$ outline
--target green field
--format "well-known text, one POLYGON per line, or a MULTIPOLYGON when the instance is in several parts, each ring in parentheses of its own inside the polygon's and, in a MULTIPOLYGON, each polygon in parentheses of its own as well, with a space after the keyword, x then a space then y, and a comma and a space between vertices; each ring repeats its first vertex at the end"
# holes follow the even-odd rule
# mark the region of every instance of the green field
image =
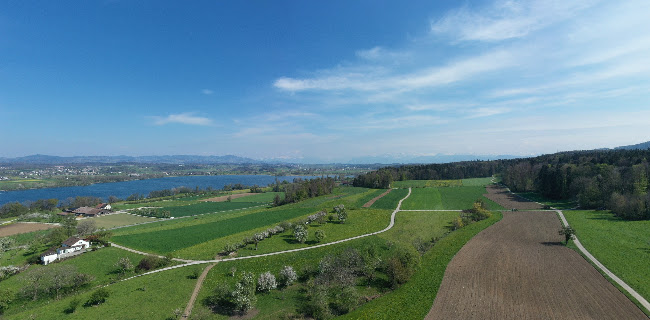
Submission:
POLYGON ((177 217, 192 216, 196 215, 214 213, 260 206, 262 204, 255 202, 236 202, 204 202, 183 206, 166 207, 160 210, 166 210, 170 211, 172 217, 177 217))
MULTIPOLYGON (((193 246, 203 242, 226 236, 240 232, 274 224, 295 218, 303 215, 315 213, 314 209, 302 208, 280 208, 261 211, 246 215, 225 220, 172 229, 156 231, 144 232, 128 235, 113 236, 112 241, 125 246, 130 247, 147 252, 153 252, 162 254, 193 246)), ((222 248, 214 248, 220 251, 222 248)))
POLYGON ((551 207, 556 208, 562 210, 570 209, 574 208, 578 206, 578 202, 574 200, 555 200, 549 199, 544 197, 538 193, 530 192, 523 193, 515 193, 518 195, 530 200, 551 206, 551 207))
POLYGON ((393 189, 390 193, 376 201, 370 208, 377 209, 381 209, 394 210, 397 206, 400 200, 404 198, 408 193, 408 189, 393 189))
POLYGON ((576 235, 587 250, 610 270, 648 300, 650 296, 650 221, 631 221, 623 220, 606 211, 563 211, 568 222, 576 231, 576 235))
POLYGON ((483 196, 486 192, 484 187, 478 185, 473 187, 454 187, 432 188, 418 188, 412 189, 412 193, 410 197, 403 202, 402 209, 407 210, 456 210, 469 209, 477 199, 482 199, 488 206, 492 210, 497 210, 504 209, 499 205, 483 196))
POLYGON ((145 217, 127 214, 121 213, 116 214, 112 214, 104 216, 93 218, 89 218, 85 219, 95 221, 97 228, 105 228, 107 229, 122 226, 130 225, 139 223, 148 222, 159 220, 158 218, 145 217))
POLYGON ((284 198, 284 193, 282 192, 265 192, 267 193, 262 193, 233 199, 230 201, 235 202, 249 202, 266 203, 272 203, 276 195, 278 195, 282 198, 284 198))
POLYGON ((472 178, 468 179, 448 180, 413 180, 395 181, 392 183, 392 187, 397 188, 416 188, 439 187, 450 187, 473 186, 484 186, 492 183, 492 177, 488 177, 484 178, 472 178))

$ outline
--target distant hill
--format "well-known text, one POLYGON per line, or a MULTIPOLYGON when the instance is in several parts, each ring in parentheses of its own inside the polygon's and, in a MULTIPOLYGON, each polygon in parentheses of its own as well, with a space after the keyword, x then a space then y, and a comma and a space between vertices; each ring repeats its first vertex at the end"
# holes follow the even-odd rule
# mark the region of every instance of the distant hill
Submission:
POLYGON ((646 142, 645 142, 633 145, 624 146, 616 147, 615 150, 618 149, 631 150, 640 149, 645 150, 649 148, 650 148, 650 141, 646 142))
POLYGON ((502 155, 452 155, 436 154, 438 155, 426 156, 394 155, 390 155, 367 157, 363 157, 355 158, 347 163, 362 164, 372 164, 376 163, 387 164, 417 164, 440 163, 448 163, 464 161, 484 160, 510 159, 523 158, 526 156, 502 155))
POLYGON ((246 164, 261 163, 261 161, 232 155, 216 156, 177 155, 157 156, 79 156, 63 157, 37 154, 28 156, 13 158, 0 158, 0 163, 23 164, 46 164, 50 165, 67 164, 75 164, 98 163, 104 164, 121 163, 147 163, 170 164, 246 164))

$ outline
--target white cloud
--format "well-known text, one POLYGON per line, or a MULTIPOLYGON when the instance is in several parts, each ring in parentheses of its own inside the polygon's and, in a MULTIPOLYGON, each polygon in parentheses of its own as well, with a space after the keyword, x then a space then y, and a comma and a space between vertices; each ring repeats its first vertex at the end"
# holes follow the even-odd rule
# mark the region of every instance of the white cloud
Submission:
POLYGON ((431 24, 431 31, 437 34, 449 34, 455 39, 462 41, 484 41, 491 42, 524 37, 531 33, 563 20, 570 18, 580 11, 590 6, 593 1, 536 0, 520 1, 506 0, 508 1, 498 1, 486 7, 471 9, 467 6, 448 12, 445 16, 431 24))
POLYGON ((173 124, 174 123, 192 125, 208 126, 213 124, 213 122, 210 118, 195 116, 194 113, 181 113, 179 114, 171 114, 165 117, 157 116, 152 117, 154 120, 154 124, 159 125, 173 124))
POLYGON ((207 89, 202 89, 202 91, 201 92, 206 95, 211 95, 215 92, 213 90, 207 89))

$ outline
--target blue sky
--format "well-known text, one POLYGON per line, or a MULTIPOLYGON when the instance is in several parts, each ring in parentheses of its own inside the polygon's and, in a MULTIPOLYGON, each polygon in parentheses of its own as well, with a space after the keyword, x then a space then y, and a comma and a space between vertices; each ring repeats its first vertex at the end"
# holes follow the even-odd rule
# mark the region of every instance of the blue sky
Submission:
POLYGON ((380 155, 493 154, 526 155, 634 144, 650 139, 650 1, 410 1, 405 4, 395 1, 105 1, 4 1, 0 3, 0 157, 22 156, 36 153, 56 155, 154 155, 177 154, 216 155, 232 154, 246 157, 299 159, 325 162, 380 155))

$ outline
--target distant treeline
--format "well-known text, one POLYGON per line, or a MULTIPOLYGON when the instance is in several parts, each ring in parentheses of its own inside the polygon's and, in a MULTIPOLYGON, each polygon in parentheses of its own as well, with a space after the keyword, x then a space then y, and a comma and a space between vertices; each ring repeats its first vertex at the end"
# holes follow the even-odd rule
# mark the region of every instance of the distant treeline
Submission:
POLYGON ((328 194, 331 194, 335 186, 335 179, 328 177, 326 178, 318 178, 307 180, 303 180, 299 178, 294 179, 294 182, 289 184, 282 184, 276 183, 273 190, 280 191, 285 191, 285 198, 281 199, 278 195, 274 200, 274 205, 279 205, 297 202, 310 198, 328 194))
POLYGON ((356 177, 352 185, 375 188, 387 188, 395 180, 421 180, 460 179, 501 175, 503 183, 516 192, 537 192, 551 199, 575 199, 581 208, 610 209, 617 215, 625 219, 650 219, 650 198, 649 185, 650 167, 648 161, 650 157, 650 150, 594 150, 566 152, 521 159, 485 161, 473 161, 443 164, 413 165, 384 168, 356 177))

